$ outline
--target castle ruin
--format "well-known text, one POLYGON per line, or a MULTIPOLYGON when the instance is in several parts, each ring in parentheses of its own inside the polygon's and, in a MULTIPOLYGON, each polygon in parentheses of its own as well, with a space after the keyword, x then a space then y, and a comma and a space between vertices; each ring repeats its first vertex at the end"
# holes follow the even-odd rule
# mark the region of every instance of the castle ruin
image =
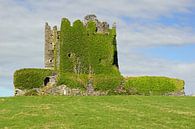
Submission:
MULTIPOLYGON (((58 30, 57 26, 55 26, 52 28, 46 21, 45 28, 45 49, 44 60, 45 68, 52 69, 57 68, 55 69, 59 69, 60 65, 60 30, 58 30)), ((108 34, 109 32, 109 24, 106 22, 102 22, 98 20, 96 16, 92 14, 93 15, 88 15, 84 17, 83 24, 86 27, 88 25, 89 21, 91 21, 95 22, 96 26, 96 32, 102 34, 108 34)), ((118 64, 117 51, 115 51, 114 56, 114 63, 112 63, 118 67, 118 64)), ((112 27, 113 28, 115 29, 116 27, 115 22, 112 27)), ((115 46, 117 45, 115 44, 114 44, 115 46)))
POLYGON ((45 47, 44 62, 45 68, 26 68, 18 70, 14 73, 14 79, 15 95, 79 95, 96 95, 121 94, 130 95, 134 94, 149 95, 184 95, 183 89, 185 84, 183 80, 174 79, 165 77, 150 77, 146 76, 140 77, 123 77, 120 73, 118 65, 117 47, 116 38, 116 23, 110 28, 108 23, 106 22, 99 21, 95 15, 86 15, 83 21, 77 20, 72 23, 66 18, 62 18, 60 27, 58 30, 57 26, 51 27, 47 22, 45 25, 45 47))

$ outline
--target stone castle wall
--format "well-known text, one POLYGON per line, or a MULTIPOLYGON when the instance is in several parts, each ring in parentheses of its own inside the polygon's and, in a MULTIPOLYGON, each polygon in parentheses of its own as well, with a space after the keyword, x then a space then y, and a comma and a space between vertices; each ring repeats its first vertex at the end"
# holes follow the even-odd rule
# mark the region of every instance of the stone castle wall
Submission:
POLYGON ((55 65, 59 66, 59 37, 60 35, 58 29, 57 31, 57 26, 54 26, 52 30, 51 28, 52 27, 47 24, 49 23, 46 23, 45 26, 45 56, 44 60, 45 68, 54 68, 55 65))

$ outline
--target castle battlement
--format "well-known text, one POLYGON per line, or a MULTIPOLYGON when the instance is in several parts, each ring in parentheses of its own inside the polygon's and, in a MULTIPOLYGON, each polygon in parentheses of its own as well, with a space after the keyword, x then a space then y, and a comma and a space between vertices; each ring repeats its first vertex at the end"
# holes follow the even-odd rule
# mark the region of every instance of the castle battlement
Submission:
POLYGON ((96 16, 92 14, 93 15, 88 15, 84 17, 84 25, 87 26, 87 24, 91 21, 95 22, 96 23, 97 33, 108 33, 109 28, 109 24, 108 23, 104 21, 102 22, 98 20, 96 16))

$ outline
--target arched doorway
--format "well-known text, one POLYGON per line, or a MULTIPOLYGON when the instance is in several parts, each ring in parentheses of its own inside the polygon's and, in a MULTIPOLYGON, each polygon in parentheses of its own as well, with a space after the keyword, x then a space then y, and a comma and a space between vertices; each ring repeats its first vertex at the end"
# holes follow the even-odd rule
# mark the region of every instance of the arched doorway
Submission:
POLYGON ((44 80, 44 86, 46 86, 50 80, 49 76, 48 78, 47 76, 44 80))

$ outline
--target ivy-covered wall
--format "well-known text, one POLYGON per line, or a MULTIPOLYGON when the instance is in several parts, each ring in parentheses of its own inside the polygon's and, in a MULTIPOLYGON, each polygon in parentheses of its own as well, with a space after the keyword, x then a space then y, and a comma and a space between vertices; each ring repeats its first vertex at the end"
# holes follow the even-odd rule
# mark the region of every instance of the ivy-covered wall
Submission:
POLYGON ((184 90, 184 81, 182 80, 171 78, 166 77, 150 76, 142 76, 140 77, 130 77, 126 78, 126 80, 125 87, 127 91, 130 90, 130 91, 136 93, 134 94, 149 95, 163 95, 167 93, 174 92, 178 92, 184 90))
POLYGON ((51 76, 53 72, 52 70, 48 69, 44 69, 30 68, 26 68, 24 69, 16 70, 14 74, 14 84, 15 88, 21 89, 25 89, 40 88, 42 85, 43 87, 44 80, 47 76, 51 76))
POLYGON ((95 74, 117 75, 121 75, 116 65, 112 65, 114 64, 114 54, 116 49, 115 44, 115 38, 116 34, 115 29, 109 29, 109 33, 97 33, 96 30, 96 25, 93 21, 89 22, 87 26, 84 26, 82 22, 79 20, 75 21, 71 27, 69 20, 64 18, 61 23, 60 44, 60 74, 68 72, 78 74, 90 74, 88 73, 95 74))
POLYGON ((68 87, 75 88, 79 88, 84 90, 88 87, 87 86, 88 83, 90 78, 92 80, 93 88, 98 91, 98 90, 103 91, 113 91, 120 85, 124 78, 121 76, 116 76, 101 74, 94 75, 84 74, 65 73, 64 73, 63 73, 58 76, 58 84, 56 85, 60 85, 64 84, 68 86, 68 87))

